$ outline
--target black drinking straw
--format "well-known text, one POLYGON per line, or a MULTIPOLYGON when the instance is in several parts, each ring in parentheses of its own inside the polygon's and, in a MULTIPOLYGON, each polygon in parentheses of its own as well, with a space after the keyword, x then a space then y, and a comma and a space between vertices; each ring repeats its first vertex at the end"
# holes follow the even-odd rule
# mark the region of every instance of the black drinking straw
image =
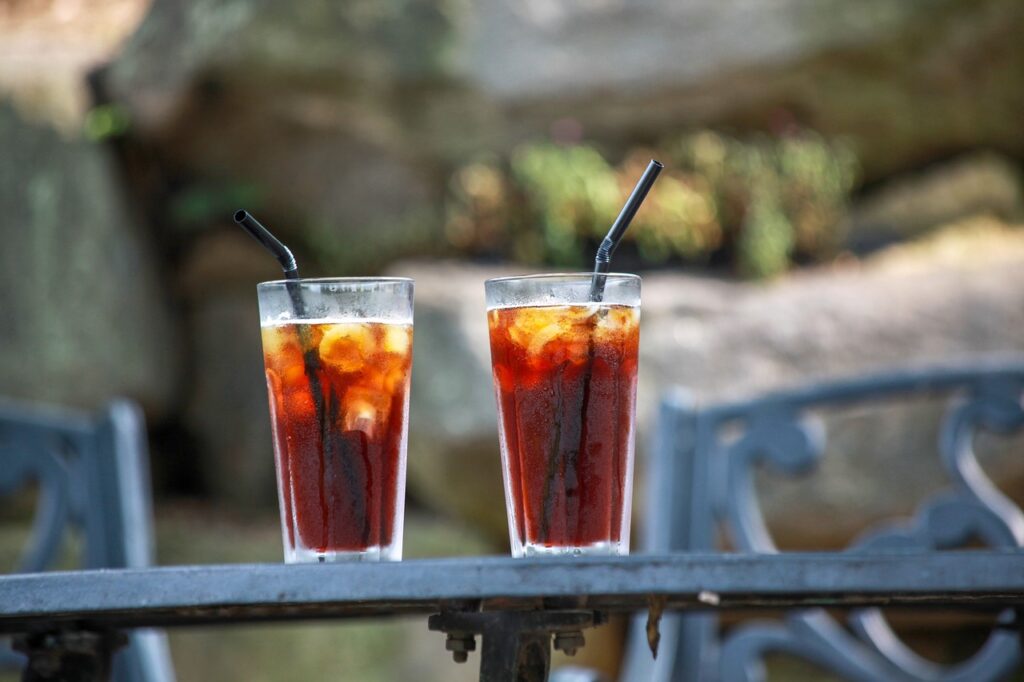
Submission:
POLYGON ((234 220, 273 255, 281 265, 287 279, 298 279, 299 277, 296 261, 291 251, 250 214, 244 210, 237 210, 234 215, 234 220))
MULTIPOLYGON (((317 348, 313 346, 308 330, 299 324, 298 333, 303 353, 304 369, 309 382, 311 395, 318 420, 321 426, 321 440, 323 451, 320 463, 321 495, 321 507, 326 514, 327 460, 342 457, 348 452, 343 441, 346 434, 335 434, 332 427, 337 421, 340 404, 332 388, 329 392, 328 405, 324 405, 324 395, 318 372, 320 360, 317 348)), ((234 215, 234 220, 275 257, 283 269, 286 280, 285 286, 291 300, 294 313, 297 321, 306 318, 306 308, 299 285, 299 274, 297 264, 291 250, 245 210, 237 210, 234 215)), ((353 500, 360 500, 363 493, 354 480, 352 472, 345 467, 346 478, 353 500)), ((364 541, 369 534, 368 522, 364 522, 364 541)), ((357 504, 357 509, 366 509, 365 500, 357 504)), ((326 516, 323 540, 327 540, 326 516)), ((346 461, 351 462, 351 454, 346 461)))
MULTIPOLYGON (((601 244, 595 256, 595 263, 589 299, 593 302, 602 302, 607 276, 610 270, 611 257, 664 166, 652 159, 601 244)), ((580 408, 580 434, 578 447, 574 450, 567 451, 565 457, 565 480, 578 479, 578 461, 587 441, 587 413, 589 408, 595 349, 594 332, 593 327, 588 337, 587 361, 586 368, 582 376, 582 384, 580 408)), ((559 426, 556 430, 555 450, 549 457, 543 496, 544 504, 541 520, 541 533, 545 538, 550 528, 550 516, 553 509, 555 489, 552 484, 560 458, 561 430, 559 426)), ((577 507, 575 517, 578 524, 581 517, 577 507)), ((596 324, 599 315, 591 318, 591 324, 596 324)))
POLYGON ((234 215, 234 221, 274 256, 281 266, 285 277, 290 282, 285 286, 292 302, 295 315, 299 319, 305 318, 306 308, 299 287, 291 282, 299 279, 299 273, 296 261, 290 249, 278 239, 254 217, 245 210, 237 210, 234 215))
POLYGON ((596 254, 593 278, 590 295, 590 300, 594 302, 602 302, 606 280, 606 276, 610 270, 611 257, 622 239, 627 229, 664 166, 661 163, 652 159, 601 244, 596 254))

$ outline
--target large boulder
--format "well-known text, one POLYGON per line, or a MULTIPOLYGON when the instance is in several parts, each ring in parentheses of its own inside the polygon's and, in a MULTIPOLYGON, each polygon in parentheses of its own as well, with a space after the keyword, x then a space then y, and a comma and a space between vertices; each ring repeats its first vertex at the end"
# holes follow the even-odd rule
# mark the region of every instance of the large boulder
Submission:
POLYGON ((280 269, 259 245, 237 228, 210 233, 195 241, 178 273, 177 286, 187 313, 184 322, 189 331, 189 380, 184 400, 184 421, 200 452, 197 469, 204 489, 220 502, 246 511, 275 507, 276 493, 271 432, 262 353, 256 282, 280 278, 280 269))
POLYGON ((88 2, 14 1, 0 3, 0 99, 8 99, 32 120, 44 121, 66 133, 75 134, 81 130, 84 118, 92 105, 87 84, 87 73, 98 64, 109 60, 125 37, 136 29, 149 4, 148 0, 92 0, 88 2))
POLYGON ((1021 155, 1024 141, 1019 134, 1019 100, 1024 81, 1024 46, 1016 37, 1024 26, 1024 6, 1014 0, 908 2, 827 0, 735 1, 609 0, 601 2, 480 0, 466 25, 462 73, 506 112, 518 131, 541 130, 560 117, 576 118, 588 135, 601 139, 643 139, 687 125, 717 125, 780 129, 798 121, 830 136, 843 135, 853 140, 870 179, 963 149, 987 145, 1021 155))
POLYGON ((130 136, 154 153, 150 159, 185 182, 171 196, 146 199, 180 204, 198 192, 224 195, 239 187, 271 216, 287 216, 275 229, 333 273, 369 271, 396 256, 426 252, 438 241, 439 218, 437 161, 420 142, 416 123, 424 114, 419 103, 441 70, 451 25, 440 7, 418 0, 290 5, 266 0, 201 1, 192 3, 158 0, 124 50, 99 79, 110 104, 125 112, 131 123, 130 136))
POLYGON ((1024 215, 1024 189, 1019 169, 1006 159, 985 151, 959 157, 919 172, 895 178, 858 200, 848 216, 848 225, 840 231, 847 235, 847 242, 855 248, 869 248, 914 238, 945 224, 978 214, 985 214, 1011 221, 1024 215))
MULTIPOLYGON (((896 368, 969 361, 987 356, 1021 354, 1024 343, 1019 331, 1024 323, 1024 232, 1002 228, 997 220, 978 218, 959 224, 924 243, 894 248, 863 264, 797 274, 781 282, 758 285, 692 281, 669 275, 647 277, 644 295, 643 361, 656 381, 645 388, 649 400, 669 382, 686 387, 701 404, 754 396, 778 388, 896 368)), ((880 404, 830 417, 826 424, 830 439, 821 468, 809 480, 793 481, 766 474, 761 489, 769 524, 786 547, 840 547, 876 520, 911 513, 916 503, 948 482, 937 457, 938 425, 946 406, 942 400, 920 400, 880 404)), ((1024 502, 1021 471, 1015 457, 1022 439, 1011 442, 987 439, 985 453, 987 466, 1018 502, 1024 502)))
POLYGON ((129 396, 141 402, 152 417, 169 412, 176 396, 181 365, 179 338, 151 243, 133 219, 117 181, 118 171, 104 148, 83 139, 64 137, 47 124, 26 122, 6 106, 0 105, 0 245, 0 289, 3 293, 0 315, 0 387, 9 396, 94 408, 115 396, 129 396))
MULTIPOLYGON (((865 263, 810 271, 771 284, 736 283, 681 274, 651 273, 644 280, 639 400, 639 450, 645 453, 659 396, 670 386, 683 386, 702 404, 749 397, 774 389, 898 368, 1024 351, 1024 232, 1003 227, 996 221, 980 217, 957 226, 922 245, 892 249, 865 263)), ((411 492, 426 503, 488 527, 496 538, 506 533, 482 290, 483 279, 510 272, 454 265, 407 264, 394 270, 417 278, 417 318, 409 464, 411 492)), ((937 426, 945 405, 933 399, 877 406, 829 419, 831 440, 821 468, 810 480, 793 482, 768 475, 761 486, 770 523, 785 547, 840 547, 876 519, 911 512, 914 504, 946 483, 936 452, 937 426)), ((1024 476, 1012 453, 1014 444, 985 439, 985 465, 1016 498, 1024 498, 1024 476)), ((636 486, 642 500, 643 466, 636 486)))
POLYGON ((495 270, 448 263, 437 265, 413 264, 395 266, 392 271, 416 279, 416 301, 413 370, 411 392, 408 473, 411 493, 437 510, 470 521, 490 532, 492 538, 508 537, 497 447, 495 398, 491 378, 483 283, 495 270))
MULTIPOLYGON (((103 76, 112 100, 130 112, 136 134, 159 150, 169 164, 223 179, 228 176, 259 183, 268 200, 306 216, 315 235, 328 226, 368 239, 386 238, 389 224, 419 225, 435 216, 423 208, 438 189, 436 171, 448 162, 558 130, 580 129, 587 138, 615 144, 643 142, 696 125, 783 131, 794 122, 853 140, 870 179, 983 145, 1015 155, 1024 154, 1018 107, 1024 81, 1024 44, 1015 38, 1024 24, 1024 6, 1014 0, 911 2, 868 1, 692 2, 611 0, 603 2, 481 0, 475 4, 431 3, 422 0, 284 5, 266 0, 199 1, 155 0, 139 29, 103 76)), ((399 253, 412 240, 383 243, 399 253)))

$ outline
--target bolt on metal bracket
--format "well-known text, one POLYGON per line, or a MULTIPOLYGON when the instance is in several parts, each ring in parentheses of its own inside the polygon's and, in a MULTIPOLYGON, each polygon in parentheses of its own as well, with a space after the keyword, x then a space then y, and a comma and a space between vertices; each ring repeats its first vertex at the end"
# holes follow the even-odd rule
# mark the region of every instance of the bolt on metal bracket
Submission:
POLYGON ((562 610, 446 611, 429 617, 428 629, 447 633, 446 649, 452 652, 454 660, 461 663, 468 660, 468 653, 476 648, 475 635, 480 634, 482 638, 480 682, 543 682, 547 679, 550 663, 552 635, 555 649, 573 655, 585 644, 582 629, 606 623, 605 614, 596 611, 572 609, 562 610))

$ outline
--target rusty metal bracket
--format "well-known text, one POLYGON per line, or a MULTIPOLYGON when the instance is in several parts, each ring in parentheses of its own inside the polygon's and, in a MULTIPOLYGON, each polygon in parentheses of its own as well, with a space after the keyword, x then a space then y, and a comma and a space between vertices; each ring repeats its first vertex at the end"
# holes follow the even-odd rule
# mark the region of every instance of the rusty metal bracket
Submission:
POLYGON ((428 626, 430 630, 446 632, 446 649, 453 652, 455 662, 466 662, 469 653, 476 648, 475 636, 479 634, 483 638, 480 669, 480 682, 545 682, 549 673, 552 638, 556 649, 572 655, 586 643, 581 630, 605 623, 606 618, 603 613, 590 610, 516 610, 510 611, 446 611, 429 617, 428 626))
POLYGON ((64 630, 15 636, 13 644, 14 649, 27 655, 29 659, 22 676, 23 682, 104 682, 110 679, 112 654, 127 643, 127 637, 120 631, 64 630))

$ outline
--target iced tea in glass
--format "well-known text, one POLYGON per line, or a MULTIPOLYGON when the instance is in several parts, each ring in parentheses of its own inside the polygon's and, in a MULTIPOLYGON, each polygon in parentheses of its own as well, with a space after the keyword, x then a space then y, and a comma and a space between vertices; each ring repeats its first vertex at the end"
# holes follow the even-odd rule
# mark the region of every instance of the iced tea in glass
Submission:
POLYGON ((572 554, 618 555, 628 554, 633 463, 635 401, 637 380, 640 300, 640 278, 633 275, 608 274, 601 303, 591 302, 591 274, 574 274, 491 279, 486 284, 491 355, 498 410, 504 482, 513 556, 572 554))
POLYGON ((324 562, 344 560, 397 560, 401 559, 406 462, 407 419, 413 333, 412 318, 412 280, 342 278, 269 282, 258 286, 264 354, 286 562, 324 562))

